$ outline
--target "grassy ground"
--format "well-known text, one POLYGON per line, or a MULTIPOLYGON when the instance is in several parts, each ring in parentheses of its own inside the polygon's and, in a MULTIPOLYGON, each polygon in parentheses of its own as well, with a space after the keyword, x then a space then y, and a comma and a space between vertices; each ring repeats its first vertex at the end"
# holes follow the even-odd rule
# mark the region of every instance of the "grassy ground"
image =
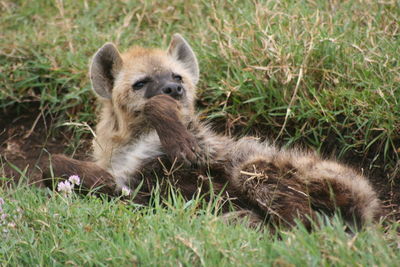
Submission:
MULTIPOLYGON (((328 156, 334 156, 378 175, 384 183, 400 184, 399 154, 400 150, 400 26, 400 7, 398 1, 238 1, 63 1, 59 0, 21 1, 2 0, 0 6, 0 126, 6 114, 23 115, 36 106, 52 122, 47 130, 55 136, 71 132, 73 139, 66 148, 68 152, 79 150, 82 137, 91 137, 86 126, 64 126, 66 122, 95 125, 95 103, 87 75, 90 57, 105 41, 113 41, 123 50, 134 44, 167 47, 171 34, 178 32, 184 35, 197 54, 202 72, 199 87, 199 106, 203 116, 219 124, 218 129, 237 134, 255 133, 289 146, 295 144, 313 148, 328 156)), ((340 223, 336 223, 312 234, 306 234, 301 229, 285 233, 282 240, 272 239, 241 226, 229 227, 216 220, 215 216, 193 204, 175 203, 167 209, 137 209, 118 201, 104 202, 94 198, 80 198, 64 199, 58 196, 48 198, 49 193, 40 189, 21 187, 0 192, 6 201, 5 208, 7 213, 16 215, 15 227, 1 226, 5 231, 0 242, 0 259, 3 263, 22 264, 90 263, 96 264, 136 262, 142 264, 175 264, 215 265, 219 263, 230 265, 296 264, 318 265, 332 263, 340 265, 366 264, 387 265, 400 259, 393 226, 386 235, 378 228, 372 228, 351 237, 344 233, 340 223)))
POLYGON ((225 225, 212 211, 213 202, 208 205, 197 199, 187 202, 178 197, 166 201, 167 208, 162 208, 157 199, 153 208, 141 208, 120 200, 106 201, 92 196, 83 198, 73 195, 68 197, 31 187, 21 186, 12 191, 0 191, 4 197, 3 213, 8 214, 4 225, 0 225, 1 232, 0 261, 3 265, 17 266, 22 265, 28 266, 89 265, 104 266, 102 265, 181 266, 264 266, 270 265, 285 266, 329 266, 333 264, 339 266, 396 266, 400 260, 399 241, 394 225, 384 231, 379 226, 372 226, 354 235, 348 235, 339 219, 310 234, 301 227, 291 231, 282 232, 280 238, 252 230, 242 225, 225 225))

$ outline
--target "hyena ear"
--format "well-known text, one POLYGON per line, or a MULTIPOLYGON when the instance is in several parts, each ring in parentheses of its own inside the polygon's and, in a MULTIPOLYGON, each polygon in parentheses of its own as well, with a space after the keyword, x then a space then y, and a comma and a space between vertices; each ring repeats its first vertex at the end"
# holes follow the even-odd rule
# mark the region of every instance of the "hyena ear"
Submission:
POLYGON ((179 34, 174 34, 171 41, 170 45, 168 49, 168 54, 170 55, 178 61, 182 63, 187 70, 189 70, 192 75, 193 81, 196 85, 199 79, 199 68, 197 60, 195 55, 192 49, 185 39, 179 34))
POLYGON ((117 74, 120 70, 123 62, 120 54, 114 44, 110 43, 105 43, 96 53, 93 58, 90 69, 90 77, 93 89, 97 94, 105 98, 110 99, 112 90, 114 85, 114 81, 117 74))

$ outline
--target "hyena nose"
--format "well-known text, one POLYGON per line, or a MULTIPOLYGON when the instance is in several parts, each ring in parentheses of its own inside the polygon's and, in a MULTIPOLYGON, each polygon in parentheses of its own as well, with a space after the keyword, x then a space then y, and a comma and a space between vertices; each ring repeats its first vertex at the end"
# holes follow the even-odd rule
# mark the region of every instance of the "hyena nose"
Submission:
POLYGON ((162 88, 161 91, 162 93, 170 96, 176 99, 178 99, 182 97, 184 91, 182 86, 178 84, 171 84, 162 88))

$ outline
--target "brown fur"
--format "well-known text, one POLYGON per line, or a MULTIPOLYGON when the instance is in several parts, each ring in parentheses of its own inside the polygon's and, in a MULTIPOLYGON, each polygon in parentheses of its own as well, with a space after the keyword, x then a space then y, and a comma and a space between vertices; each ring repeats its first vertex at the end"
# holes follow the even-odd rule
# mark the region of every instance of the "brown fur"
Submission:
MULTIPOLYGON (((205 124, 199 121, 194 112, 195 86, 198 80, 198 68, 197 61, 190 47, 182 37, 175 35, 167 52, 156 49, 133 48, 124 54, 120 54, 113 45, 107 44, 96 53, 91 70, 93 88, 99 94, 102 107, 94 141, 94 163, 76 161, 59 156, 55 156, 52 163, 56 176, 78 174, 84 177, 84 187, 89 189, 104 182, 104 193, 113 194, 125 186, 136 189, 141 185, 136 201, 146 205, 157 182, 161 184, 161 195, 168 194, 171 185, 188 199, 199 193, 208 199, 213 198, 212 191, 233 204, 238 212, 239 217, 248 216, 251 223, 290 227, 298 220, 310 230, 319 212, 331 216, 338 210, 345 220, 358 226, 376 219, 379 212, 379 202, 375 193, 365 178, 353 170, 334 161, 324 160, 315 154, 291 150, 283 150, 267 143, 261 143, 253 138, 244 138, 237 140, 216 134, 205 124), (167 79, 166 83, 180 84, 185 92, 181 98, 174 99, 162 90, 154 96, 145 98, 146 85, 143 90, 131 88, 144 77, 151 80, 155 86, 164 86, 164 80, 156 80, 161 76, 167 79), (181 79, 171 81, 178 73, 181 79)), ((227 213, 230 207, 225 201, 222 210, 227 213)))
POLYGON ((81 181, 83 191, 89 191, 96 190, 96 192, 110 195, 114 195, 115 191, 115 183, 112 175, 92 162, 88 162, 76 160, 67 157, 63 155, 56 154, 52 156, 49 160, 46 165, 52 167, 48 168, 46 166, 43 176, 46 177, 55 177, 58 179, 43 179, 45 185, 51 188, 55 188, 59 180, 66 180, 70 176, 74 174, 79 174, 81 181))
POLYGON ((170 97, 160 95, 152 98, 146 104, 144 108, 144 113, 151 126, 155 129, 161 142, 161 145, 165 150, 171 160, 180 159, 185 160, 188 162, 193 162, 196 158, 196 150, 198 150, 198 146, 194 136, 188 131, 181 121, 180 116, 180 107, 179 103, 170 97))

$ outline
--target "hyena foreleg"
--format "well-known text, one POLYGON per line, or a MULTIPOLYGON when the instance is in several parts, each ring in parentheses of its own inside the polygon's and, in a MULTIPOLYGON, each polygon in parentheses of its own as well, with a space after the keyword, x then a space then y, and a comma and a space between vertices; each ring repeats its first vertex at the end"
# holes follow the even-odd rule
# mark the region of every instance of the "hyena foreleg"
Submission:
POLYGON ((180 115, 180 104, 175 100, 169 96, 165 95, 159 95, 150 99, 146 104, 144 109, 144 113, 150 124, 156 131, 158 135, 164 151, 172 162, 176 160, 181 161, 181 160, 189 164, 196 161, 197 155, 199 148, 195 138, 192 133, 189 132, 183 123, 180 115))
POLYGON ((44 165, 42 178, 45 185, 50 188, 55 188, 60 181, 66 180, 72 175, 79 175, 81 184, 79 189, 83 192, 87 192, 95 190, 94 192, 106 194, 111 196, 115 195, 115 183, 112 175, 108 172, 94 163, 93 162, 83 161, 72 159, 60 154, 56 154, 51 156, 48 161, 43 164, 44 165))

